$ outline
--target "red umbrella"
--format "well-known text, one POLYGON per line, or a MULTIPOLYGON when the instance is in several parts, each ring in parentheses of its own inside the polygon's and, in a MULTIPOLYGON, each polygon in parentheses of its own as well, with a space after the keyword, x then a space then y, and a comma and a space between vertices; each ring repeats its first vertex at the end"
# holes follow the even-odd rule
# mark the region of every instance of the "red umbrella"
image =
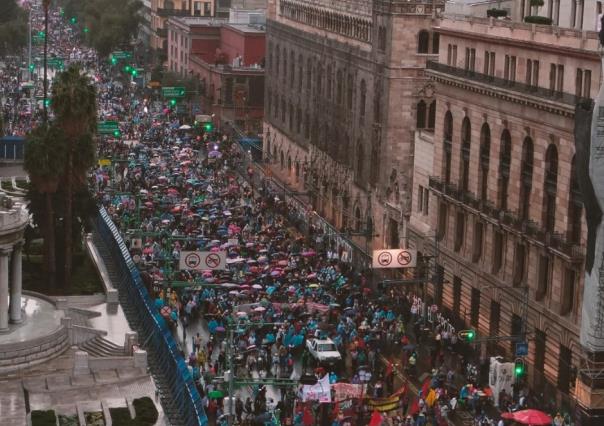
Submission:
POLYGON ((511 413, 503 413, 502 416, 503 418, 507 418, 523 424, 534 426, 546 426, 552 424, 552 418, 547 414, 541 411, 534 409, 527 409, 511 413))

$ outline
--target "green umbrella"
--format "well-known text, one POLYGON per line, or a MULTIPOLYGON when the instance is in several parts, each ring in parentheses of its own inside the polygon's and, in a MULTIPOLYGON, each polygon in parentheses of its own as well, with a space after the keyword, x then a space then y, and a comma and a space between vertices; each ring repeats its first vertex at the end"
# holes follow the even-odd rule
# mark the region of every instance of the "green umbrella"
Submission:
POLYGON ((218 390, 213 390, 208 393, 208 397, 211 399, 218 399, 223 397, 224 395, 222 391, 218 390))

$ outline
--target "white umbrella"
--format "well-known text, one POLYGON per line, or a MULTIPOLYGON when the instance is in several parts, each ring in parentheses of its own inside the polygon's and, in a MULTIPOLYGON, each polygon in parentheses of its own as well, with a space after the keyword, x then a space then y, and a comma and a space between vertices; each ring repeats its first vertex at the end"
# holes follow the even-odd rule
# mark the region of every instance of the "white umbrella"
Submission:
POLYGON ((179 128, 179 130, 190 130, 191 128, 191 126, 184 124, 185 125, 181 125, 179 128))

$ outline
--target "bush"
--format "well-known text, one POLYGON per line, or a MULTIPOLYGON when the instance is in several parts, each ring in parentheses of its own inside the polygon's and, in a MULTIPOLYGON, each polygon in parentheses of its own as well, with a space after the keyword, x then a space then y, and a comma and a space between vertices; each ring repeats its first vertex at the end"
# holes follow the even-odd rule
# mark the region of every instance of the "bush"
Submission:
POLYGON ((487 12, 487 17, 495 17, 493 18, 503 17, 507 16, 507 11, 502 9, 498 9, 492 8, 494 9, 488 9, 487 12))
POLYGON ((58 417, 59 422, 59 426, 79 426, 79 421, 77 415, 69 416, 59 414, 58 417))
POLYGON ((56 416, 54 410, 35 410, 31 412, 31 418, 32 426, 56 426, 56 416))
POLYGON ((133 405, 136 413, 136 417, 135 421, 138 426, 151 426, 155 424, 158 418, 158 412, 153 401, 148 397, 143 397, 133 400, 133 405))
POLYGON ((523 19, 525 23, 531 23, 541 25, 551 25, 552 23, 552 19, 547 17, 539 16, 527 16, 523 19))
POLYGON ((128 408, 122 407, 118 408, 110 408, 109 410, 111 417, 113 426, 131 426, 135 425, 135 421, 133 421, 130 415, 128 408))

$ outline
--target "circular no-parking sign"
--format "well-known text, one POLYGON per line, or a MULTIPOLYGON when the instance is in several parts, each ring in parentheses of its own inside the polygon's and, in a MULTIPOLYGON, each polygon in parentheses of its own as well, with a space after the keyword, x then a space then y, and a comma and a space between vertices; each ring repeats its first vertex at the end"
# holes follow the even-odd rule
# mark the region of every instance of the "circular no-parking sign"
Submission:
POLYGON ((392 261, 392 255, 388 252, 383 252, 378 255, 378 263, 382 266, 389 266, 392 261))
POLYGON ((403 267, 409 265, 412 261, 413 258, 411 253, 407 251, 402 251, 398 254, 397 258, 397 262, 403 267))
POLYGON ((186 267, 191 269, 195 269, 200 265, 201 261, 201 257, 196 253, 191 253, 187 254, 184 260, 186 267))
POLYGON ((212 254, 208 254, 205 260, 206 265, 210 268, 212 269, 217 268, 220 264, 221 259, 219 255, 214 253, 210 253, 212 254))

